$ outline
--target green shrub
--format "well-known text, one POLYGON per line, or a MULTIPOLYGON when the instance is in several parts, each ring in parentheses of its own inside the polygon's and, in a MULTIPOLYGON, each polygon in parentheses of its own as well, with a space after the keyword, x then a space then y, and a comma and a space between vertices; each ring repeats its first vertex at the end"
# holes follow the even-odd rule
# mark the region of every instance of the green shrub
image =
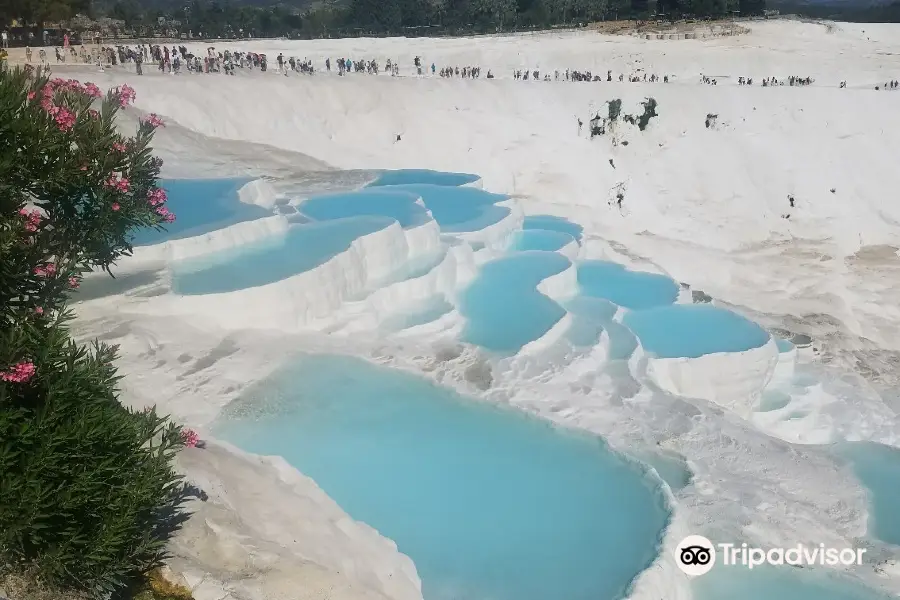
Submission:
POLYGON ((165 559, 165 543, 184 518, 185 485, 171 467, 174 454, 184 443, 183 431, 151 410, 134 412, 117 402, 115 349, 97 343, 90 351, 71 341, 66 323, 73 317, 65 308, 69 293, 92 268, 108 268, 116 259, 130 252, 129 231, 138 226, 158 227, 173 218, 165 207, 165 193, 156 186, 161 162, 151 156, 149 144, 159 121, 153 116, 144 120, 133 138, 123 138, 115 129, 115 113, 133 99, 133 90, 124 85, 102 98, 95 85, 59 80, 49 81, 38 73, 18 70, 0 72, 0 475, 0 568, 29 574, 53 589, 82 591, 104 599, 126 588, 165 559))
POLYGON ((155 115, 143 120, 134 138, 124 138, 115 131, 115 114, 133 98, 134 91, 126 85, 108 93, 97 111, 93 107, 101 91, 91 84, 45 78, 25 70, 0 72, 0 217, 8 234, 0 246, 4 259, 0 276, 0 306, 5 316, 39 308, 53 309, 65 302, 71 276, 78 277, 93 267, 108 268, 116 258, 130 253, 129 232, 139 226, 157 227, 170 217, 165 205, 165 193, 156 186, 161 161, 152 157, 149 145, 157 122, 155 115), (20 225, 35 230, 28 235, 15 235, 20 225), (39 270, 48 266, 52 266, 51 277, 39 270))
POLYGON ((644 107, 644 111, 637 119, 637 124, 640 131, 644 131, 651 118, 658 116, 656 112, 657 102, 654 98, 650 97, 640 104, 644 107))
POLYGON ((622 103, 621 99, 616 99, 608 101, 608 119, 611 124, 617 121, 621 113, 621 109, 622 103))

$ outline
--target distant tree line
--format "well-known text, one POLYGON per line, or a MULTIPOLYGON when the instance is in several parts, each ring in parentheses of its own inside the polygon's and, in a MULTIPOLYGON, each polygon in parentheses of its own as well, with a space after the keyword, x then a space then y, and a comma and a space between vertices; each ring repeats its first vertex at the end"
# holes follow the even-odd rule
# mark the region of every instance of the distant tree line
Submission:
POLYGON ((286 6, 257 6, 217 0, 195 0, 182 8, 165 11, 146 7, 148 3, 137 0, 115 0, 112 4, 95 6, 99 13, 125 21, 128 28, 144 36, 158 29, 161 16, 169 24, 166 28, 206 38, 225 37, 265 37, 282 36, 307 38, 370 35, 448 35, 466 33, 487 33, 579 25, 600 20, 666 18, 670 19, 730 17, 738 12, 746 16, 763 14, 766 0, 356 0, 320 5, 303 10, 286 6))
POLYGON ((891 3, 860 3, 832 4, 828 3, 814 4, 808 4, 804 2, 788 2, 778 5, 783 14, 789 13, 807 17, 849 22, 866 23, 900 23, 900 1, 895 1, 891 3))
POLYGON ((15 20, 30 24, 41 24, 45 22, 62 21, 72 17, 79 12, 87 12, 90 8, 91 0, 0 0, 0 26, 4 27, 8 26, 15 20))
MULTIPOLYGON (((326 0, 311 7, 307 4, 293 6, 289 4, 265 5, 266 0, 191 0, 189 4, 163 0, 0 0, 0 27, 15 19, 40 25, 45 22, 65 20, 77 13, 111 17, 125 22, 127 31, 139 36, 149 36, 174 32, 207 38, 277 37, 307 38, 371 35, 445 35, 513 31, 577 25, 594 21, 621 19, 700 19, 763 15, 766 9, 766 0, 326 0)), ((900 22, 900 1, 879 5, 806 3, 789 0, 776 4, 782 13, 855 22, 900 22)))

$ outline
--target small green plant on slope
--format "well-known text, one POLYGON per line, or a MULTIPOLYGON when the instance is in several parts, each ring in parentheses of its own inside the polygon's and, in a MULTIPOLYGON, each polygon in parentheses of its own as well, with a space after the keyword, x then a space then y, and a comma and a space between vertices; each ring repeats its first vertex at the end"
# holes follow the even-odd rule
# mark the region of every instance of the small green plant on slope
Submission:
POLYGON ((608 106, 608 120, 611 124, 617 122, 621 112, 622 103, 621 99, 615 99, 607 102, 608 106))
POLYGON ((48 78, 31 70, 1 70, 0 75, 0 475, 0 573, 27 574, 58 593, 81 592, 96 598, 113 598, 166 559, 165 543, 183 520, 184 485, 171 464, 176 451, 195 442, 195 433, 182 430, 152 410, 130 411, 118 403, 114 349, 98 343, 88 350, 71 340, 67 324, 73 315, 65 308, 70 292, 92 268, 109 269, 116 259, 131 252, 130 233, 135 227, 158 227, 174 218, 165 206, 165 192, 156 185, 161 162, 150 154, 154 129, 162 124, 155 114, 143 119, 134 137, 124 138, 115 129, 115 113, 134 99, 134 91, 126 85, 102 95, 96 85, 48 78))
POLYGON ((650 97, 640 104, 645 108, 643 112, 637 119, 637 124, 640 131, 644 131, 649 123, 651 118, 658 116, 656 110, 658 103, 653 97, 650 97))

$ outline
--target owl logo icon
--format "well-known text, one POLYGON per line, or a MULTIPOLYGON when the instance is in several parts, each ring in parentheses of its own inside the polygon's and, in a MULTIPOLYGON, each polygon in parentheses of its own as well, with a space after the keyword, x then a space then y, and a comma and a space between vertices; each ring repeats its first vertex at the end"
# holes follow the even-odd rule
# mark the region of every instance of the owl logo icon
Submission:
POLYGON ((715 566, 716 554, 714 544, 707 538, 697 535, 690 535, 682 540, 677 546, 674 552, 677 565, 684 573, 692 577, 703 575, 709 572, 715 566))

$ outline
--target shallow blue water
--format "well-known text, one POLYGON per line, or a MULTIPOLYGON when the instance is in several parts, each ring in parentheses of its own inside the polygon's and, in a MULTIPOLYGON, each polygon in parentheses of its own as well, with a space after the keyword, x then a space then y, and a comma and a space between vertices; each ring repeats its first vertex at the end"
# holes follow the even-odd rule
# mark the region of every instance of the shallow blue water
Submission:
POLYGON ((568 268, 572 264, 566 257, 554 252, 526 251, 491 261, 484 265, 475 281, 461 294, 460 311, 467 320, 462 336, 464 340, 500 353, 514 353, 527 343, 542 336, 565 315, 565 310, 557 303, 540 293, 535 288, 541 281, 568 268))
POLYGON ((355 217, 344 219, 292 226, 285 235, 267 239, 262 242, 237 247, 227 252, 219 253, 207 258, 176 263, 173 274, 173 291, 180 294, 193 295, 229 292, 269 284, 309 270, 320 265, 349 247, 353 240, 382 229, 394 223, 393 219, 382 217, 355 217))
POLYGON ((412 557, 422 581, 425 600, 612 600, 622 598, 632 579, 655 559, 657 543, 668 518, 663 499, 656 485, 634 466, 609 451, 599 438, 562 431, 517 411, 462 397, 421 378, 349 357, 304 356, 227 409, 213 433, 253 453, 282 456, 312 478, 354 518, 369 524, 396 542, 400 551, 412 557))
POLYGON ((515 231, 509 248, 514 251, 538 250, 545 251, 558 251, 568 244, 574 242, 574 238, 570 234, 555 231, 534 229, 530 230, 515 231))
POLYGON ((480 177, 473 174, 445 172, 422 169, 402 169, 383 172, 369 187, 410 184, 427 184, 445 186, 461 186, 477 181, 480 177))
POLYGON ((606 331, 609 337, 609 359, 614 360, 623 360, 631 357, 637 347, 637 339, 633 333, 626 327, 620 323, 616 322, 611 322, 606 327, 606 331))
POLYGON ((576 296, 565 303, 565 308, 576 315, 583 315, 597 320, 603 323, 606 323, 612 320, 618 310, 618 306, 607 300, 602 298, 587 296, 576 296))
POLYGON ((642 453, 636 456, 636 457, 653 467, 661 478, 667 483, 672 490, 677 492, 687 486, 691 481, 693 475, 683 456, 677 454, 664 451, 660 451, 655 453, 642 453))
POLYGON ((757 324, 731 311, 704 304, 689 305, 674 305, 627 312, 622 321, 637 337, 647 352, 660 358, 689 357, 695 358, 707 354, 723 352, 740 352, 765 345, 770 338, 768 333, 757 324))
POLYGON ((494 205, 508 199, 507 195, 490 193, 480 189, 467 187, 455 187, 427 184, 410 184, 408 185, 397 185, 381 188, 393 191, 401 191, 415 194, 422 198, 425 205, 431 212, 433 217, 439 224, 442 231, 450 233, 478 231, 501 220, 510 214, 509 208, 494 205))
POLYGON ((355 216, 384 216, 396 219, 402 227, 406 228, 421 225, 431 219, 427 209, 416 202, 419 196, 409 192, 369 188, 353 192, 315 196, 305 200, 297 207, 301 213, 317 221, 330 220, 355 216))
POLYGON ((756 410, 759 412, 769 412, 782 409, 790 403, 791 399, 790 394, 780 390, 768 390, 768 389, 763 392, 756 410))
POLYGON ((868 442, 846 442, 835 445, 835 451, 850 462, 857 477, 868 490, 870 513, 868 525, 869 534, 876 538, 891 544, 900 545, 900 489, 900 449, 880 444, 868 442))
POLYGON ((523 229, 528 230, 546 230, 555 231, 568 234, 574 238, 580 243, 583 236, 583 227, 564 218, 552 215, 529 215, 524 218, 523 229))
POLYGON ((567 301, 561 306, 573 316, 573 325, 568 334, 569 341, 576 347, 590 347, 595 345, 599 342, 602 331, 608 328, 619 307, 604 299, 585 296, 577 296, 567 301))
POLYGON ((678 297, 679 285, 669 278, 662 275, 628 270, 621 265, 605 261, 591 260, 582 262, 577 265, 579 286, 582 294, 606 299, 618 305, 632 309, 643 309, 672 304, 678 297))
POLYGON ((133 245, 138 246, 155 244, 169 240, 180 239, 200 235, 242 222, 272 216, 273 212, 262 207, 241 202, 238 198, 238 190, 252 180, 247 178, 232 178, 228 179, 176 179, 160 180, 160 186, 166 190, 168 197, 167 206, 176 216, 174 223, 166 224, 166 231, 158 231, 148 228, 137 228, 133 236, 133 245))
POLYGON ((789 352, 794 349, 794 345, 789 341, 782 338, 776 338, 775 339, 777 347, 780 353, 789 352))
POLYGON ((720 565, 705 575, 692 579, 695 600, 888 600, 887 596, 849 579, 839 577, 822 569, 787 567, 758 567, 750 570, 743 566, 724 566, 720 565))
POLYGON ((592 346, 600 341, 600 336, 604 330, 609 338, 608 356, 609 360, 618 360, 630 358, 637 346, 637 341, 631 330, 612 319, 619 307, 606 299, 588 296, 577 296, 565 302, 564 308, 572 314, 575 322, 568 334, 569 340, 576 346, 592 346))

